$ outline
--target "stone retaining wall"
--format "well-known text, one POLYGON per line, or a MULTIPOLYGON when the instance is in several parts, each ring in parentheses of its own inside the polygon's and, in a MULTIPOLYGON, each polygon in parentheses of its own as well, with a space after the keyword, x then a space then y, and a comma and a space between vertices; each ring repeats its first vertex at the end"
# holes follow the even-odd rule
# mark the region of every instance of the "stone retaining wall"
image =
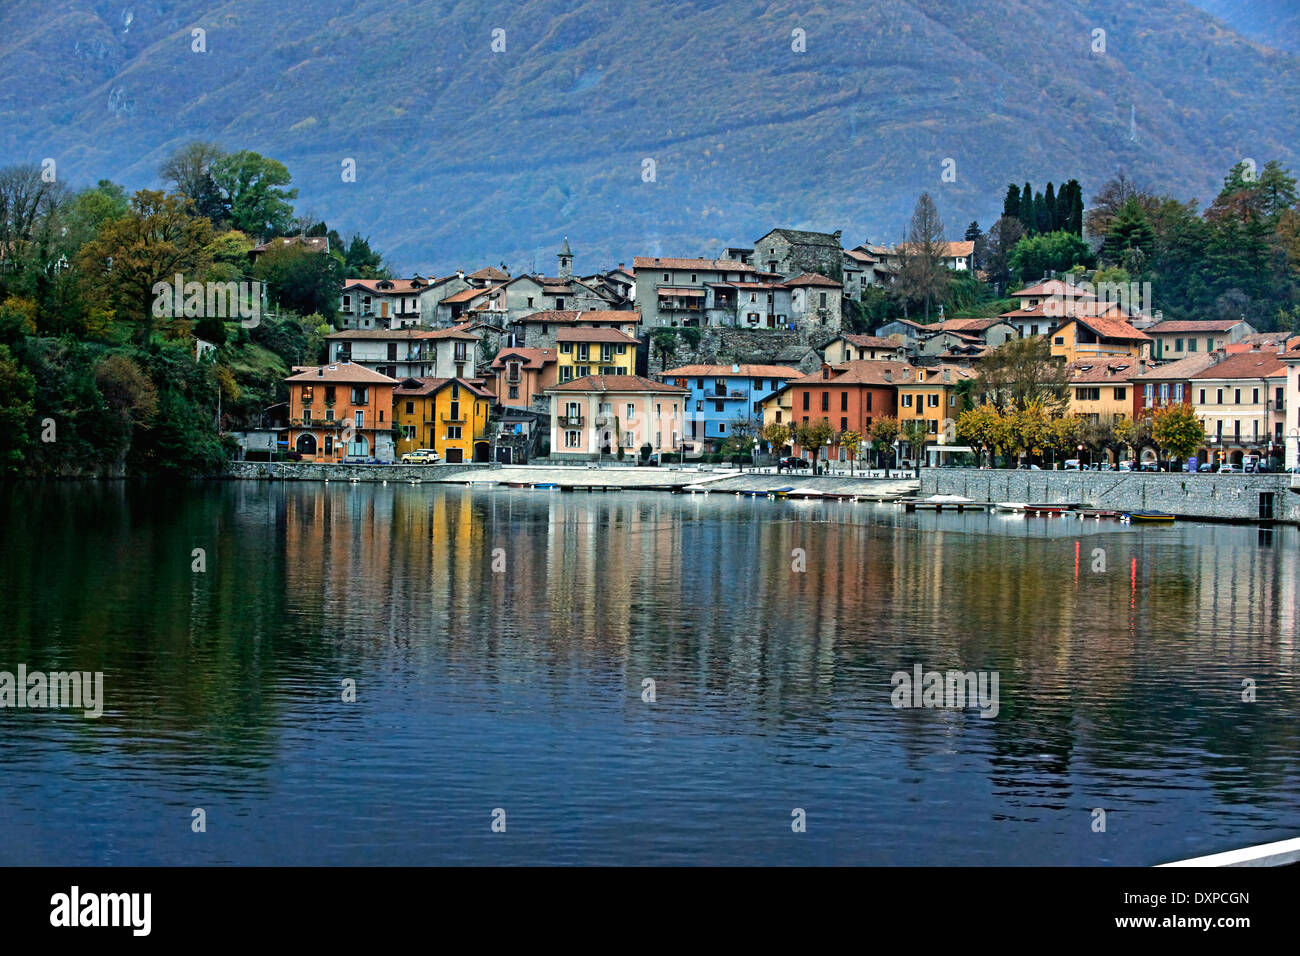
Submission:
POLYGON ((1112 510, 1142 510, 1163 511, 1186 517, 1243 521, 1260 521, 1261 494, 1273 494, 1273 520, 1300 524, 1300 493, 1290 490, 1292 475, 1238 475, 1119 472, 1047 472, 945 468, 922 468, 920 497, 935 495, 961 495, 977 501, 999 502, 1080 503, 1087 507, 1112 510))
POLYGON ((334 481, 408 481, 414 479, 429 481, 444 480, 451 476, 463 473, 498 469, 502 466, 490 463, 476 463, 421 465, 379 465, 299 462, 245 462, 231 462, 227 468, 227 477, 244 480, 273 479, 279 480, 334 481))

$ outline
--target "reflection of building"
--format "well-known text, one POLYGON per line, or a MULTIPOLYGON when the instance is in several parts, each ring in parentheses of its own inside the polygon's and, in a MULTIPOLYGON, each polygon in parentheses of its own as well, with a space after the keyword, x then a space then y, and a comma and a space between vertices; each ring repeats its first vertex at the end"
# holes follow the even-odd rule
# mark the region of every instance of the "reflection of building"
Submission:
POLYGON ((299 369, 285 381, 289 387, 289 425, 287 436, 289 449, 309 461, 341 461, 345 455, 371 457, 391 461, 394 456, 392 433, 392 394, 397 381, 359 365, 345 362, 339 364, 299 369))
POLYGON ((402 381, 393 392, 394 420, 401 433, 396 448, 400 455, 420 449, 432 449, 447 463, 488 460, 488 419, 493 396, 485 387, 462 378, 409 378, 402 381))

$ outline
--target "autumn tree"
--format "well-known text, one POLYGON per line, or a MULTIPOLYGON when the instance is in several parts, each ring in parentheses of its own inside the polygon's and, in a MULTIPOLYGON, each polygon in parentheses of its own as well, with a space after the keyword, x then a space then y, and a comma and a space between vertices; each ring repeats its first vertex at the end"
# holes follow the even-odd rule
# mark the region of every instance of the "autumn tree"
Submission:
POLYGON ((975 366, 978 373, 973 397, 978 401, 990 403, 1000 410, 1021 409, 1036 401, 1049 412, 1062 412, 1068 401, 1068 380, 1064 366, 1053 358, 1046 336, 1012 339, 983 357, 975 366))
POLYGON ((1204 424, 1190 405, 1177 403, 1157 409, 1154 413, 1151 428, 1153 438, 1161 450, 1174 459, 1187 460, 1206 439, 1204 424))
POLYGON ((942 262, 947 250, 944 227, 936 205, 928 193, 923 193, 918 200, 909 225, 906 242, 898 246, 899 262, 898 274, 893 284, 894 294, 906 304, 924 303, 926 322, 930 318, 932 306, 942 300, 951 278, 951 273, 942 262))
POLYGON ((117 320, 135 323, 139 340, 147 343, 154 329, 154 285, 160 282, 172 283, 178 273, 187 281, 198 278, 211 264, 208 246, 212 239, 212 226, 207 219, 193 217, 190 201, 180 196, 167 196, 158 191, 142 190, 133 195, 127 216, 107 222, 95 239, 83 246, 78 258, 79 273, 88 301, 112 311, 117 320))
POLYGON ((195 214, 207 218, 217 227, 231 221, 231 208, 215 177, 216 166, 226 155, 220 147, 213 143, 194 141, 182 146, 172 153, 159 169, 161 178, 172 187, 173 192, 184 196, 192 201, 195 214))

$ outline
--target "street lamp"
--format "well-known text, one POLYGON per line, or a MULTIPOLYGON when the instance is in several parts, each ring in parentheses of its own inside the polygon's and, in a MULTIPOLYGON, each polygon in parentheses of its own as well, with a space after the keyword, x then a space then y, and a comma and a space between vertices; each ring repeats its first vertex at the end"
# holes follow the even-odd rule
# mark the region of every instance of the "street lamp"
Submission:
POLYGON ((831 458, 832 438, 827 438, 825 445, 825 459, 826 461, 825 474, 831 474, 831 458))
MULTIPOLYGON (((1084 445, 1080 443, 1077 446, 1077 452, 1080 465, 1081 470, 1083 466, 1083 457, 1084 445)), ((1089 455, 1089 466, 1091 463, 1089 455)))

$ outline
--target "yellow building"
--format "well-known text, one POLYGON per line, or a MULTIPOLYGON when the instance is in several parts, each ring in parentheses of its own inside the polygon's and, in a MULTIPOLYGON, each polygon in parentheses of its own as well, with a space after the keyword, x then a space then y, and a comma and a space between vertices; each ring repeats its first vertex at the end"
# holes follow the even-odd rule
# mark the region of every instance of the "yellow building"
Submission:
POLYGON ((760 404, 762 412, 762 424, 764 428, 773 424, 793 425, 793 391, 787 384, 764 400, 760 404))
POLYGON ((1115 423, 1131 415, 1134 409, 1132 377, 1149 371, 1150 367, 1144 360, 1126 358, 1113 359, 1081 359, 1068 365, 1066 371, 1069 384, 1068 413, 1095 423, 1115 423))
POLYGON ((494 395, 480 384, 463 378, 411 378, 403 380, 393 392, 393 420, 400 433, 397 445, 398 456, 420 449, 432 449, 447 463, 487 461, 489 457, 488 421, 494 395))
POLYGON ((936 436, 935 441, 940 444, 951 444, 952 432, 956 420, 964 409, 963 399, 957 390, 958 383, 976 377, 976 373, 968 368, 952 365, 942 365, 931 367, 919 367, 900 377, 897 384, 898 402, 898 420, 900 425, 917 418, 926 421, 929 434, 936 436))
POLYGON ((1134 360, 1149 358, 1151 338, 1125 321, 1116 309, 1103 316, 1077 316, 1066 318, 1050 334, 1052 356, 1061 359, 1068 364, 1087 359, 1101 360, 1126 356, 1134 360))
POLYGON ((617 329, 607 328, 580 328, 564 329, 556 334, 556 347, 558 382, 563 383, 592 375, 635 375, 638 339, 617 329))

